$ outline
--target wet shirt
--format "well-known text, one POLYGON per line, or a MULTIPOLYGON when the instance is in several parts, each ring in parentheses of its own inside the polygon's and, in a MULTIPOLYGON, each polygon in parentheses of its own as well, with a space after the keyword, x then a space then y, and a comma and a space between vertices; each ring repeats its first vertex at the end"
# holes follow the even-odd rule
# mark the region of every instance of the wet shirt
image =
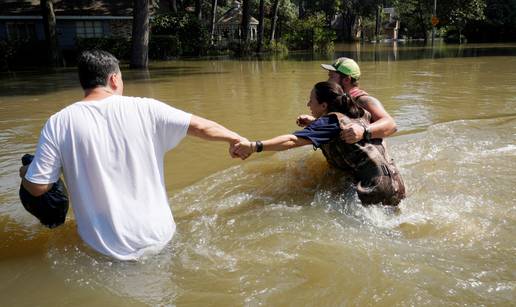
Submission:
POLYGON ((309 140, 313 143, 314 147, 318 148, 322 145, 328 143, 332 139, 339 136, 341 130, 339 124, 338 119, 334 116, 322 116, 306 127, 302 130, 297 131, 292 134, 295 136, 309 140))

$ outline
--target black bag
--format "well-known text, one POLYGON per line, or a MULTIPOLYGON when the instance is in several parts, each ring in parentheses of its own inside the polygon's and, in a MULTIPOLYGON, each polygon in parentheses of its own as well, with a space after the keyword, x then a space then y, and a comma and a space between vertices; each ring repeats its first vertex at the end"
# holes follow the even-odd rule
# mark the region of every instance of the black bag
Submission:
MULTIPOLYGON (((50 228, 54 228, 64 223, 69 206, 67 191, 61 179, 59 179, 48 192, 38 197, 31 195, 21 184, 19 192, 20 199, 25 209, 34 216, 44 225, 50 228)), ((31 163, 34 157, 32 154, 25 154, 22 158, 22 164, 27 165, 31 163)))

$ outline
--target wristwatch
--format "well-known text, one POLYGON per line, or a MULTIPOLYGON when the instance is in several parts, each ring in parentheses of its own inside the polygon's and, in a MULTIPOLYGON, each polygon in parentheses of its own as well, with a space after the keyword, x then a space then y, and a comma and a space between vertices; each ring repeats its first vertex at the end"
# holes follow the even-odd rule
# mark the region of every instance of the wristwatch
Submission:
POLYGON ((372 134, 369 126, 364 125, 364 130, 363 139, 367 141, 370 141, 371 140, 372 134))

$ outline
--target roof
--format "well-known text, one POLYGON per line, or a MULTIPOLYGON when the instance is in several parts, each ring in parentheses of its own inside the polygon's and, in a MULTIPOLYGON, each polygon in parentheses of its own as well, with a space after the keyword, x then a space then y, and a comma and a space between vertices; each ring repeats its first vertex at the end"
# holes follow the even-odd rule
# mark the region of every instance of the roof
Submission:
MULTIPOLYGON (((89 0, 53 0, 55 16, 132 16, 133 0, 107 0, 103 1, 89 0)), ((40 0, 0 0, 0 16, 41 16, 40 0)))
MULTIPOLYGON (((243 13, 242 15, 242 10, 240 6, 233 6, 232 8, 227 11, 223 15, 217 22, 217 24, 236 24, 240 25, 242 23, 243 13)), ((257 25, 259 24, 258 20, 251 16, 250 17, 250 24, 253 25, 257 25)))

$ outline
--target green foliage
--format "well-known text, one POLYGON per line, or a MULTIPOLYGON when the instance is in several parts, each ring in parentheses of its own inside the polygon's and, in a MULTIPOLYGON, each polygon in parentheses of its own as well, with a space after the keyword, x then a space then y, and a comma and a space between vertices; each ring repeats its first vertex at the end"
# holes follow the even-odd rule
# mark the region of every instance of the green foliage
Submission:
POLYGON ((153 59, 157 59, 164 60, 180 55, 181 49, 181 43, 177 36, 173 35, 151 35, 149 43, 149 58, 153 59))
POLYGON ((210 36, 205 24, 200 21, 192 14, 185 13, 187 14, 167 14, 155 15, 151 22, 152 34, 161 35, 171 35, 177 38, 180 44, 176 44, 178 53, 181 55, 202 55, 206 54, 209 47, 210 40, 210 36))
MULTIPOLYGON (((437 27, 447 27, 452 31, 461 32, 468 22, 485 19, 484 11, 486 7, 486 0, 451 0, 447 1, 438 1, 437 8, 437 17, 441 20, 437 27)), ((394 0, 393 2, 399 13, 402 26, 409 36, 426 37, 428 32, 432 27, 431 22, 434 0, 394 0)))
POLYGON ((306 19, 294 19, 288 26, 288 32, 281 38, 287 45, 289 49, 300 50, 310 49, 314 51, 325 51, 333 47, 333 41, 336 37, 334 30, 326 28, 326 23, 325 16, 321 13, 310 16, 306 19))
POLYGON ((500 26, 508 26, 512 28, 516 28, 516 0, 486 0, 486 8, 485 13, 489 24, 500 26))
POLYGON ((99 49, 104 50, 109 52, 119 59, 123 59, 125 60, 130 58, 131 46, 131 41, 124 38, 77 38, 76 43, 78 53, 84 50, 99 49))
POLYGON ((277 41, 274 41, 267 43, 264 48, 264 49, 276 54, 286 55, 289 51, 287 46, 281 42, 277 41))

